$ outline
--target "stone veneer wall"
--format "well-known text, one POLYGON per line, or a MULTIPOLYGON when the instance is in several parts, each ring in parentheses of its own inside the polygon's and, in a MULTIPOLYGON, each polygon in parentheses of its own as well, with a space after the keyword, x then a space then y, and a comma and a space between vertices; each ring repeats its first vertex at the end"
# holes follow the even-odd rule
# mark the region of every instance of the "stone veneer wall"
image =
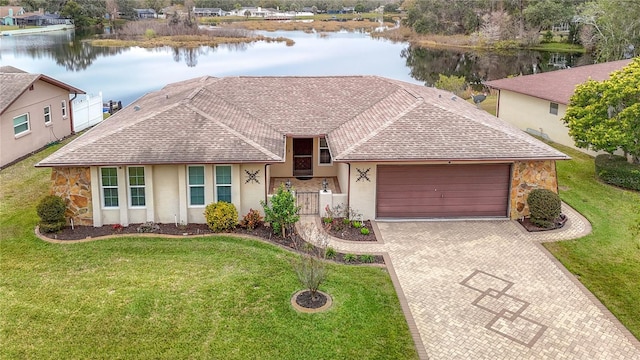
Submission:
POLYGON ((73 218, 74 225, 93 225, 91 182, 90 168, 86 167, 62 167, 52 169, 52 194, 62 197, 67 202, 67 209, 65 215, 68 218, 73 218))
POLYGON ((527 197, 530 191, 537 188, 545 188, 557 193, 558 185, 557 181, 556 164, 554 160, 545 160, 543 161, 527 161, 515 162, 513 166, 511 193, 511 219, 516 219, 529 215, 529 210, 526 203, 527 197))

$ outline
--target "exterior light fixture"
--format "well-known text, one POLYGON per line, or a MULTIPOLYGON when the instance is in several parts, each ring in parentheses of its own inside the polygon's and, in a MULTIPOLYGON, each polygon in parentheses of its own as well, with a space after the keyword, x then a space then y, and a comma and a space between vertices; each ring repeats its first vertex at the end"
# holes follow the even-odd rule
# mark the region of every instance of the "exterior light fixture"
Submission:
POLYGON ((323 192, 327 193, 327 189, 329 184, 326 178, 324 178, 322 182, 323 192))

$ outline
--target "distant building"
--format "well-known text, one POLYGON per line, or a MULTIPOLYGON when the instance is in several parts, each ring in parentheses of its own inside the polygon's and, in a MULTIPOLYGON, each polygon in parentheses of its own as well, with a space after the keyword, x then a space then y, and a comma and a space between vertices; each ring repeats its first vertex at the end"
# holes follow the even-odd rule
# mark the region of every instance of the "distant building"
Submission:
POLYGON ((224 11, 220 8, 198 8, 194 7, 193 12, 194 16, 199 17, 207 17, 224 16, 226 12, 224 11))
POLYGON ((10 26, 16 25, 15 18, 16 16, 20 16, 26 13, 25 12, 24 8, 19 6, 0 6, 0 24, 10 26))
POLYGON ((157 13, 152 9, 134 9, 136 16, 137 19, 142 19, 157 18, 157 13))

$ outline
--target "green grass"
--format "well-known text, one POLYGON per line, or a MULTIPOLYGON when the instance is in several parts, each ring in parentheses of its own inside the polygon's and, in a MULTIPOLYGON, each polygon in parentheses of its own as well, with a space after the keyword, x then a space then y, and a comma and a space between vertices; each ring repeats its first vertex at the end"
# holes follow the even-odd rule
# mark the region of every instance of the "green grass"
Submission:
POLYGON ((594 169, 594 158, 569 148, 554 144, 553 146, 571 156, 574 160, 557 162, 561 199, 567 203, 586 217, 592 223, 593 231, 590 235, 577 240, 544 244, 567 268, 579 278, 581 282, 603 302, 607 307, 636 337, 640 339, 640 239, 632 237, 630 228, 639 217, 640 193, 619 189, 596 181, 594 169))
POLYGON ((541 43, 537 45, 527 48, 533 50, 547 51, 560 52, 574 52, 585 53, 586 51, 584 47, 580 45, 576 44, 571 44, 563 42, 552 42, 548 43, 541 43))
POLYGON ((0 359, 35 358, 82 359, 144 358, 295 359, 302 358, 415 359, 417 354, 393 286, 385 269, 376 267, 361 267, 330 264, 328 281, 320 288, 333 296, 334 305, 327 313, 299 314, 290 305, 291 295, 301 288, 292 269, 293 254, 272 245, 252 240, 220 236, 194 239, 124 238, 72 244, 50 244, 37 239, 32 231, 37 221, 35 206, 39 198, 48 193, 50 170, 32 168, 34 163, 55 150, 58 145, 0 172, 1 191, 0 196, 0 359))

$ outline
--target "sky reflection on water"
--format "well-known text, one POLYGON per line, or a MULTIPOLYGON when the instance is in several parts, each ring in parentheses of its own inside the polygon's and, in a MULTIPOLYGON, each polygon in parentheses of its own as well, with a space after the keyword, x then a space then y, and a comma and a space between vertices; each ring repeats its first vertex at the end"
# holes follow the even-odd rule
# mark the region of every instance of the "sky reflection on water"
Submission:
POLYGON ((74 66, 66 66, 57 59, 53 61, 55 51, 61 51, 53 47, 81 46, 70 42, 52 41, 45 34, 22 39, 17 36, 0 38, 0 63, 17 67, 28 72, 45 74, 94 94, 102 91, 104 99, 120 100, 126 105, 148 92, 157 90, 169 83, 206 75, 219 77, 226 76, 313 76, 336 75, 378 75, 414 83, 425 84, 411 77, 406 61, 399 55, 408 44, 372 39, 366 34, 342 32, 329 34, 325 37, 298 31, 294 32, 270 32, 264 34, 273 37, 283 36, 295 40, 295 45, 287 46, 283 43, 270 43, 260 42, 238 46, 220 46, 216 48, 205 47, 193 50, 164 48, 144 49, 136 47, 121 49, 115 54, 105 53, 97 56, 83 69, 74 70, 74 66), (41 51, 50 48, 50 56, 42 56, 41 51))

